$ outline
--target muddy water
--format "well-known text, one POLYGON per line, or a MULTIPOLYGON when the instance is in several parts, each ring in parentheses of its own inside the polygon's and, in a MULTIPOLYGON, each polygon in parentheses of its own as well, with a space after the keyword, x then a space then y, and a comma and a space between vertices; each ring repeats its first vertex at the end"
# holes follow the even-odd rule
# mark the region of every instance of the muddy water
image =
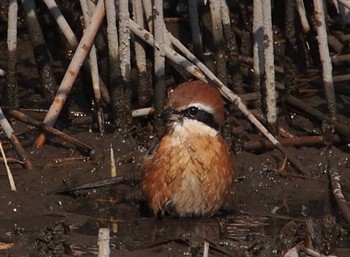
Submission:
MULTIPOLYGON (((326 254, 335 253, 339 256, 349 256, 350 242, 346 233, 349 227, 344 221, 331 197, 324 156, 322 149, 308 148, 291 149, 315 176, 315 180, 287 177, 280 176, 275 170, 283 160, 283 156, 277 151, 268 151, 262 154, 242 153, 235 156, 238 174, 225 208, 220 214, 210 218, 181 219, 168 217, 157 219, 151 216, 142 200, 142 196, 138 190, 139 166, 145 148, 132 138, 126 138, 111 134, 102 139, 85 130, 73 132, 75 137, 94 146, 99 157, 92 161, 57 161, 57 158, 72 156, 70 148, 55 141, 51 141, 42 149, 30 151, 36 169, 30 173, 19 166, 11 165, 17 185, 17 193, 10 191, 4 169, 0 167, 0 242, 14 243, 12 247, 6 250, 0 250, 0 256, 57 256, 79 254, 86 256, 96 256, 98 228, 107 227, 111 229, 111 256, 202 256, 204 241, 208 241, 211 256, 278 256, 304 239, 306 234, 306 220, 311 221, 315 232, 316 246, 326 254), (115 185, 92 189, 75 191, 65 195, 48 193, 64 186, 76 185, 108 178, 110 166, 109 159, 109 146, 111 142, 115 147, 118 175, 127 177, 125 182, 115 185)), ((338 156, 345 194, 349 198, 350 187, 347 182, 350 176, 347 154, 339 152, 338 156)), ((73 156, 80 156, 76 151, 73 156)))

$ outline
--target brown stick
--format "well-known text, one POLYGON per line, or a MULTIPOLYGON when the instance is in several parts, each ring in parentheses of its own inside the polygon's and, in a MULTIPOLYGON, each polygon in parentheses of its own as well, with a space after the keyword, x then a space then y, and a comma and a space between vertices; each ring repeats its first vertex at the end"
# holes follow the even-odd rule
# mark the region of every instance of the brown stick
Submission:
MULTIPOLYGON (((285 138, 279 139, 279 142, 284 146, 293 146, 297 147, 301 146, 305 146, 320 145, 324 143, 324 137, 322 136, 294 136, 296 137, 289 138, 285 138)), ((273 149, 276 147, 268 140, 257 140, 255 141, 246 141, 243 146, 245 150, 252 150, 269 149, 273 149)), ((333 140, 333 144, 334 142, 338 142, 340 141, 339 137, 334 137, 333 140)))
POLYGON ((21 161, 23 161, 26 168, 30 170, 34 168, 26 152, 16 136, 10 124, 3 113, 1 107, 0 109, 0 127, 2 127, 7 137, 8 138, 15 149, 21 161))
POLYGON ((325 120, 334 125, 335 130, 341 134, 349 138, 350 138, 350 131, 347 126, 339 122, 340 121, 336 122, 334 121, 330 118, 314 108, 308 106, 301 100, 297 99, 297 98, 290 95, 286 99, 287 103, 297 107, 312 116, 321 121, 321 122, 325 120))
POLYGON ((12 110, 8 112, 10 115, 24 123, 32 125, 40 129, 44 130, 44 131, 53 135, 61 139, 74 145, 78 148, 90 154, 90 153, 95 149, 90 146, 66 134, 50 126, 43 124, 39 121, 33 118, 32 118, 21 112, 16 110, 12 110))

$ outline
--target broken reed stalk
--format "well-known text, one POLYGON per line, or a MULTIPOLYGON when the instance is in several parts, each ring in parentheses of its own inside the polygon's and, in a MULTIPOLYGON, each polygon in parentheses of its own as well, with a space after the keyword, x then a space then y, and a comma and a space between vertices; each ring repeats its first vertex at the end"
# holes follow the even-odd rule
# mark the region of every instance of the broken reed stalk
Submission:
POLYGON ((304 33, 308 33, 310 29, 310 26, 308 22, 305 9, 304 2, 303 0, 296 0, 298 14, 299 14, 300 19, 303 29, 304 33))
POLYGON ((328 152, 327 156, 328 164, 328 173, 331 180, 332 188, 335 199, 339 208, 347 222, 350 223, 350 209, 349 204, 346 200, 342 192, 342 188, 340 183, 340 179, 339 170, 337 164, 337 160, 334 153, 332 149, 329 149, 328 152))
POLYGON ((110 147, 110 165, 111 163, 110 168, 111 168, 110 171, 111 178, 116 177, 117 175, 116 164, 114 154, 113 144, 111 142, 110 147))
MULTIPOLYGON (((165 53, 166 57, 180 66, 197 78, 203 81, 208 82, 208 81, 205 75, 218 87, 223 96, 231 102, 235 104, 241 111, 260 131, 264 136, 268 139, 283 153, 287 155, 290 162, 297 170, 303 173, 308 176, 310 176, 310 172, 303 167, 299 160, 295 158, 292 154, 289 154, 289 151, 281 145, 281 144, 246 107, 240 98, 240 97, 235 94, 220 81, 215 75, 188 50, 186 52, 192 56, 190 59, 193 63, 166 45, 165 46, 165 53), (196 65, 192 64, 195 63, 196 65)), ((152 46, 157 47, 157 43, 154 40, 152 35, 142 27, 130 19, 129 25, 132 32, 136 35, 142 39, 147 43, 152 46)))
MULTIPOLYGON (((94 93, 96 108, 97 118, 97 122, 99 130, 100 135, 104 135, 104 118, 102 104, 101 95, 99 74, 98 67, 97 56, 95 44, 94 43, 91 47, 89 54, 89 62, 92 84, 94 93)), ((81 7, 84 19, 85 27, 89 25, 91 23, 90 18, 91 15, 88 8, 87 1, 89 0, 80 0, 81 7)))
POLYGON ((210 245, 208 241, 206 240, 204 241, 203 250, 203 257, 209 257, 209 247, 210 245))
POLYGON ((271 0, 263 0, 262 3, 263 21, 264 45, 263 50, 264 48, 264 55, 265 77, 266 103, 267 110, 266 115, 267 121, 271 128, 273 133, 277 133, 277 112, 276 89, 275 79, 274 60, 274 42, 272 28, 271 0))
POLYGON ((110 229, 108 228, 101 228, 99 229, 98 238, 98 245, 99 249, 98 253, 98 257, 109 257, 110 255, 110 229))
POLYGON ((18 7, 17 0, 9 0, 8 19, 7 41, 8 51, 8 58, 7 83, 6 92, 7 98, 11 107, 15 108, 19 107, 17 80, 16 72, 17 70, 17 25, 18 7))
MULTIPOLYGON (((87 27, 80 42, 74 55, 58 90, 54 100, 43 122, 46 125, 52 127, 55 123, 61 111, 69 93, 78 74, 82 64, 84 61, 88 53, 93 42, 95 36, 100 26, 104 16, 105 12, 104 0, 99 0, 91 19, 91 23, 87 27)), ((44 144, 46 139, 44 134, 40 134, 34 143, 35 147, 40 147, 44 144)))
MULTIPOLYGON (((164 37, 165 33, 165 27, 163 13, 163 0, 154 0, 154 7, 153 5, 154 10, 153 14, 154 34, 154 41, 157 45, 157 47, 154 46, 154 76, 155 81, 154 92, 155 95, 154 104, 156 114, 160 114, 164 107, 165 103, 166 92, 165 73, 165 41, 164 37)), ((159 125, 161 121, 157 118, 159 125)))
POLYGON ((261 96, 264 74, 264 51, 262 50, 264 47, 264 32, 261 26, 263 23, 262 2, 262 0, 254 0, 253 9, 253 61, 254 81, 254 85, 253 87, 255 92, 259 95, 259 99, 254 104, 256 108, 261 109, 261 96))
POLYGON ((12 145, 15 149, 21 161, 23 161, 26 168, 30 170, 34 168, 27 154, 14 132, 10 124, 6 118, 1 108, 0 109, 0 125, 5 133, 7 137, 10 141, 12 145))
POLYGON ((31 41, 35 59, 41 82, 42 89, 45 96, 51 100, 54 98, 57 87, 57 84, 54 75, 52 65, 51 65, 48 51, 44 36, 37 18, 35 2, 32 0, 21 0, 24 12, 28 31, 31 41))
POLYGON ((329 51, 328 42, 328 35, 326 25, 326 20, 324 11, 325 9, 323 2, 318 0, 313 0, 315 13, 317 36, 318 34, 317 40, 319 48, 320 59, 322 64, 322 75, 324 86, 325 94, 329 111, 330 118, 334 121, 337 121, 337 112, 336 101, 333 82, 332 73, 332 64, 329 51))
POLYGON ((93 153, 94 149, 94 148, 70 136, 50 126, 43 124, 39 121, 35 119, 30 117, 23 113, 17 110, 10 110, 9 113, 11 116, 24 123, 29 124, 43 130, 44 131, 61 139, 75 146, 79 149, 83 150, 83 152, 89 155, 93 153))
POLYGON ((10 167, 8 165, 6 156, 3 148, 2 145, 1 140, 0 142, 0 147, 1 153, 3 158, 7 173, 10 185, 12 191, 16 191, 16 186, 14 181, 13 176, 11 172, 10 167))

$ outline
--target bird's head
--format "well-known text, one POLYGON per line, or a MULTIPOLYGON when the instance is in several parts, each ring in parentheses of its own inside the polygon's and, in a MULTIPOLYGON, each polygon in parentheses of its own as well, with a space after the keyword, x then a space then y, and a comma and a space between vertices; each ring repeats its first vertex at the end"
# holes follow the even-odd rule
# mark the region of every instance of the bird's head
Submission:
POLYGON ((218 131, 220 130, 224 120, 224 102, 218 89, 204 82, 196 80, 198 81, 185 82, 176 87, 174 91, 170 93, 168 102, 164 110, 161 114, 161 117, 172 124, 178 122, 182 123, 186 119, 196 120, 209 126, 218 131))

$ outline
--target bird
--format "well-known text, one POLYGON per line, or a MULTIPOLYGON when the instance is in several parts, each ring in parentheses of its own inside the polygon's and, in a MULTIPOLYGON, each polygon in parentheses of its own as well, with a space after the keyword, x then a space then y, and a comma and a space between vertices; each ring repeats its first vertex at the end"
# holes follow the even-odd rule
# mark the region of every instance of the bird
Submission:
POLYGON ((168 101, 160 115, 166 122, 164 133, 153 150, 146 154, 141 165, 141 190, 150 208, 156 216, 163 216, 167 214, 182 217, 188 217, 211 216, 217 213, 223 206, 231 189, 235 174, 234 164, 224 139, 220 132, 225 117, 224 110, 224 102, 217 88, 199 80, 179 84, 169 95, 168 101))

